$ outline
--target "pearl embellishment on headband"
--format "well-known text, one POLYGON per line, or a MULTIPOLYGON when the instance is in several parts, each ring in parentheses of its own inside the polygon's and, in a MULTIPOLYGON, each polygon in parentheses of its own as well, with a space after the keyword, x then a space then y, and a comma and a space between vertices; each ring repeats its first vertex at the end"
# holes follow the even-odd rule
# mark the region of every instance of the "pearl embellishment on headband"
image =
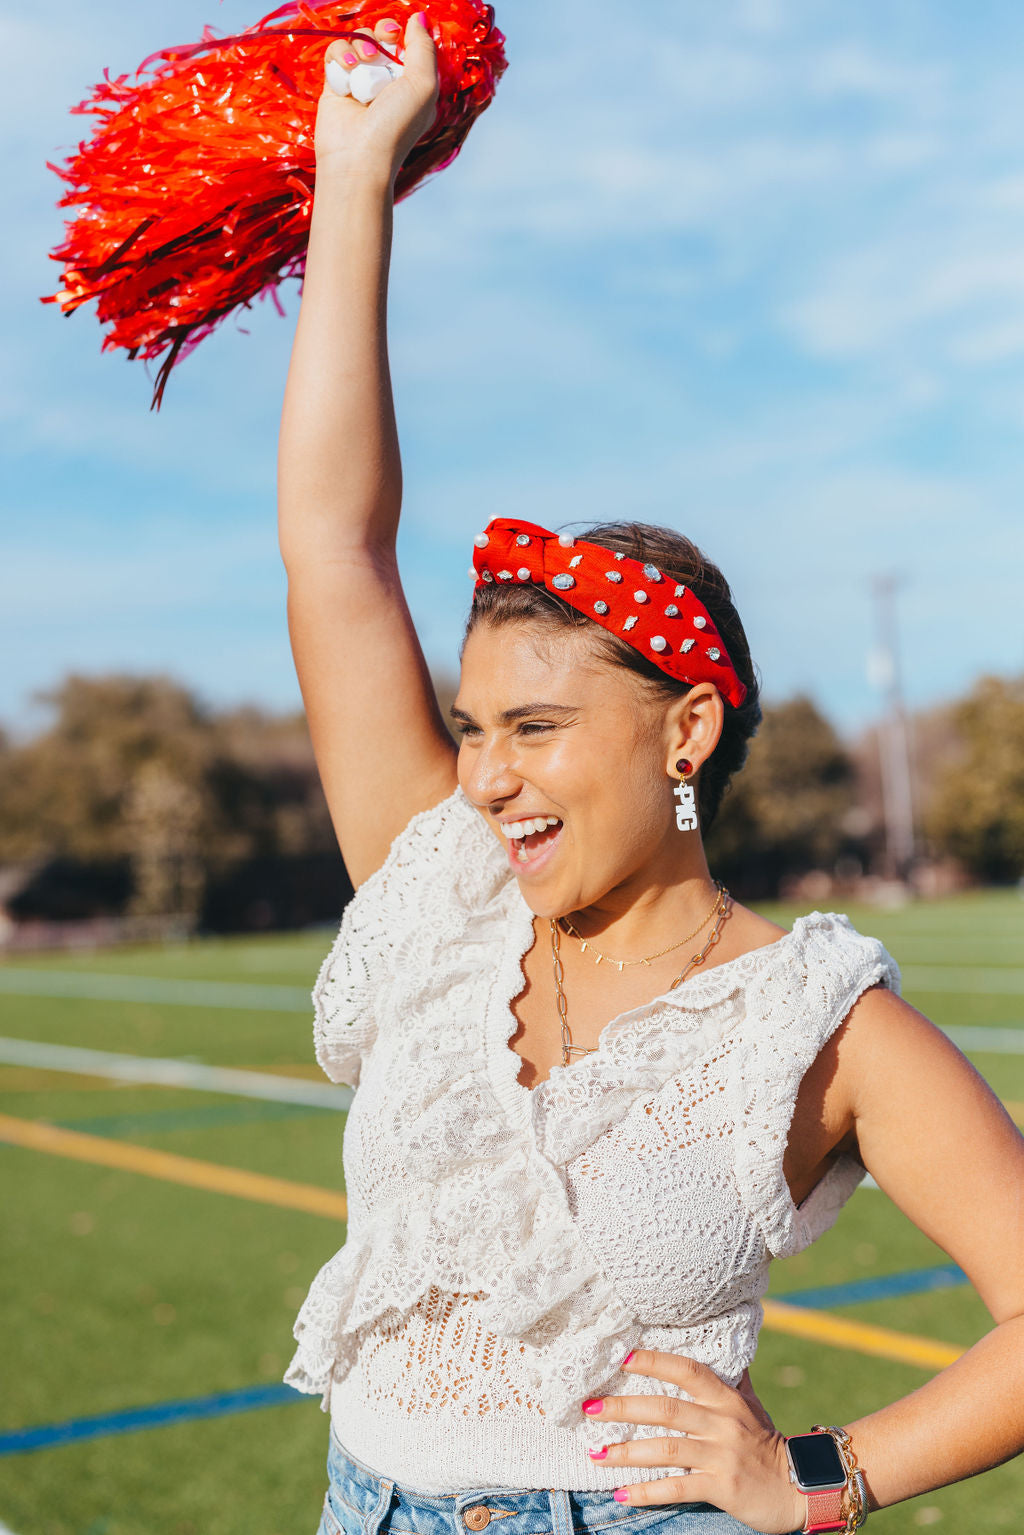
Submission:
POLYGON ((652 649, 658 652, 664 651, 667 647, 667 641, 662 635, 653 635, 650 640, 650 645, 652 649))
POLYGON ((700 615, 694 617, 693 622, 695 628, 702 630, 707 627, 707 619, 700 615))
POLYGON ((520 581, 527 581, 531 579, 531 573, 528 567, 522 567, 517 570, 517 576, 520 581))
POLYGON ((646 603, 649 599, 647 593, 641 589, 637 589, 634 593, 634 600, 639 603, 646 603))
POLYGON ((475 546, 482 549, 487 547, 490 541, 489 537, 486 533, 482 532, 476 535, 474 539, 475 546))
POLYGON ((574 547, 575 539, 573 536, 565 534, 560 534, 558 537, 558 542, 561 547, 568 548, 574 547))

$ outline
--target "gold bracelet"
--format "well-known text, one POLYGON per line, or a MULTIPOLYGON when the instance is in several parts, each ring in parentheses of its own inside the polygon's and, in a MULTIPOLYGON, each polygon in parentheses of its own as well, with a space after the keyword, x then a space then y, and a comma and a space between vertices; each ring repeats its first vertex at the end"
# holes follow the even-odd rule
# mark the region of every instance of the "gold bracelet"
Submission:
POLYGON ((828 1433, 835 1442, 847 1473, 847 1483, 845 1491, 845 1500, 848 1504, 846 1511, 847 1522, 846 1535, 851 1535, 866 1522, 868 1515, 866 1487, 850 1437, 840 1426, 815 1425, 811 1431, 828 1433))

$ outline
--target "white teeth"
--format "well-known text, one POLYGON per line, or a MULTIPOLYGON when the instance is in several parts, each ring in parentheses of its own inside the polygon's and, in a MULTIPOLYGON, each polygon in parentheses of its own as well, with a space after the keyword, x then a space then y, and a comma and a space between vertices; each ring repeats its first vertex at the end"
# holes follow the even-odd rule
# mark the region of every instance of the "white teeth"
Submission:
POLYGON ((549 816, 547 817, 533 817, 500 825, 501 832, 510 840, 516 840, 531 834, 546 831, 549 827, 561 824, 558 817, 549 816))
POLYGON ((525 848, 522 847, 517 850, 516 856, 519 861, 528 861, 528 855, 525 848))

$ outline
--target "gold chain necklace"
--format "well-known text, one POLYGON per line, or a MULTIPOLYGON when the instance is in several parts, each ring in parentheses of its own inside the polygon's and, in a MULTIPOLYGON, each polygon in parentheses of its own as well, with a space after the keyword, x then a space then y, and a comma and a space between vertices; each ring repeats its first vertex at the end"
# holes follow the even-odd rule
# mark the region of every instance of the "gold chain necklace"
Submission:
POLYGON ((634 960, 617 960, 611 959, 596 949, 591 940, 585 940, 566 916, 558 919, 581 944, 581 952, 585 953, 589 948, 593 953, 598 964, 605 962, 616 966, 620 972, 625 968, 640 965, 649 965, 652 961, 669 953, 689 942, 698 934, 717 911, 722 897, 723 885, 715 880, 716 896, 711 908, 691 932, 664 949, 646 957, 634 960))
MULTIPOLYGON (((598 1048, 577 1046, 572 1043, 567 1016, 567 1003, 564 991, 564 970, 560 954, 560 941, 561 931, 556 918, 550 918, 549 923, 556 994, 562 1037, 562 1065, 568 1065, 572 1054, 592 1053, 598 1048)), ((692 970, 704 960, 717 940, 731 903, 731 897, 723 885, 719 884, 715 906, 704 922, 715 916, 714 926, 706 942, 699 952, 693 955, 667 989, 676 989, 692 970)))

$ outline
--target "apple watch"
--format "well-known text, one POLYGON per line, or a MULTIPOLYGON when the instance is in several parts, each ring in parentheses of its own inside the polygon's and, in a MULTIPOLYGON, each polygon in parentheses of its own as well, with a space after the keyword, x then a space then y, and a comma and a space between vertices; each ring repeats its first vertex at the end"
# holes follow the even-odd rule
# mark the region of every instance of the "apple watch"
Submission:
POLYGON ((848 1518, 843 1506, 843 1495, 847 1487, 847 1470, 837 1445, 830 1434, 821 1431, 785 1437, 791 1480, 808 1499, 808 1514, 802 1530, 810 1535, 814 1532, 834 1532, 847 1530, 848 1518))

